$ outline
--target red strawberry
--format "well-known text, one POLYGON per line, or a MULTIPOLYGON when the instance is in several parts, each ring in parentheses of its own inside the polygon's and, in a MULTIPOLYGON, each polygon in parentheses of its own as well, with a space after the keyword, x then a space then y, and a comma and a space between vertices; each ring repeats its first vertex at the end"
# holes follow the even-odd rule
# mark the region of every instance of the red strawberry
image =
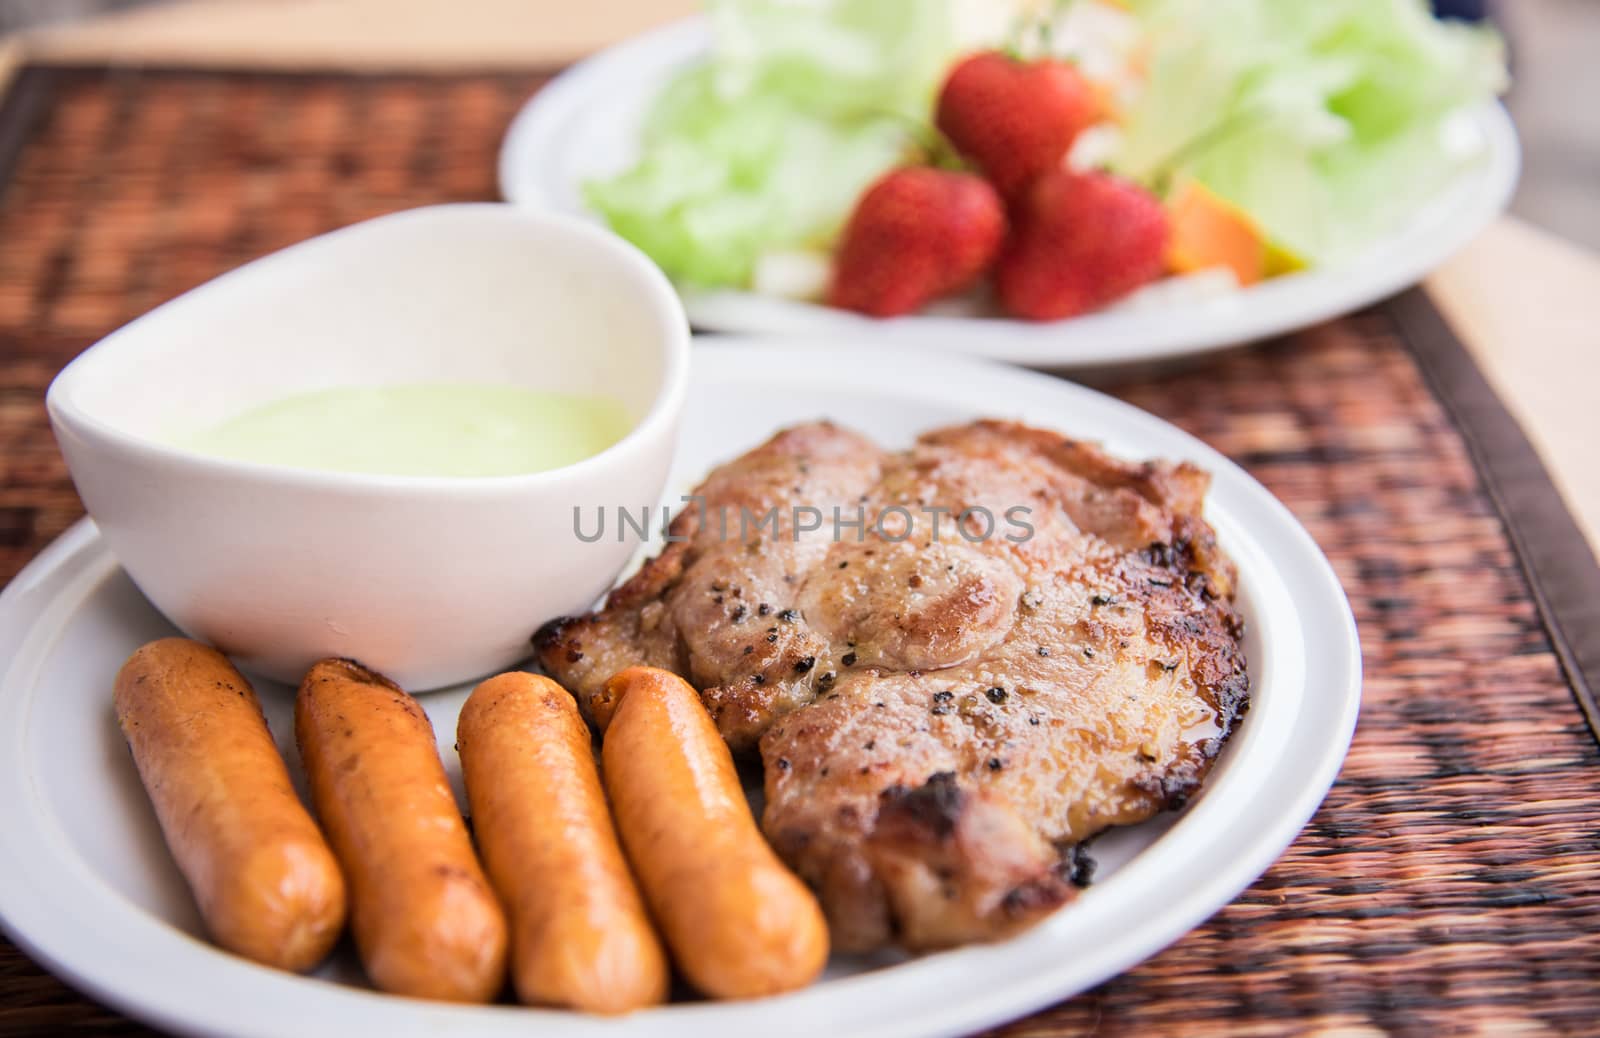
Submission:
POLYGON ((1099 102, 1093 88, 1074 66, 1048 59, 1023 62, 1000 51, 973 54, 956 65, 945 81, 937 104, 936 125, 964 157, 975 163, 1007 198, 1017 195, 1034 177, 1060 166, 1078 132, 1098 119, 1099 102))
POLYGON ((1013 207, 1013 231, 996 266, 995 283, 1000 299, 1012 314, 1039 321, 1065 318, 1097 309, 1162 275, 1168 235, 1167 215, 1158 199, 1136 184, 1102 173, 1075 174, 1060 169, 1039 177, 1013 207))
POLYGON ((1005 230, 1004 204, 991 186, 977 175, 917 167, 892 170, 872 185, 861 197, 845 229, 838 253, 828 301, 833 305, 880 317, 909 313, 940 296, 963 289, 977 279, 992 262, 999 249, 1005 230))

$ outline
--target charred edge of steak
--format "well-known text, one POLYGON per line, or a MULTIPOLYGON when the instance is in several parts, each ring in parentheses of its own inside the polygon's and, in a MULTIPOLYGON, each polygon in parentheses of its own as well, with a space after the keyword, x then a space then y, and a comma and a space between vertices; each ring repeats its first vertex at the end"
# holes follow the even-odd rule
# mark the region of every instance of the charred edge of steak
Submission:
POLYGON ((547 622, 528 639, 541 655, 554 648, 566 633, 566 629, 583 618, 578 616, 558 616, 552 621, 547 622))
MULTIPOLYGON (((1155 614, 1157 627, 1178 640, 1202 643, 1209 651, 1197 654, 1200 662, 1193 675, 1214 704, 1219 733, 1201 745, 1202 756, 1208 761, 1216 757, 1249 707, 1250 686, 1242 644, 1246 624, 1232 602, 1231 574, 1223 573, 1229 593, 1220 593, 1210 567, 1216 564, 1217 550, 1212 536, 1204 529, 1176 536, 1171 543, 1153 543, 1136 554, 1151 569, 1171 572, 1173 579, 1170 585, 1160 578, 1151 578, 1148 596, 1172 595, 1187 596, 1198 609, 1164 610, 1155 614)), ((1181 804, 1193 792, 1192 788, 1174 798, 1181 804)), ((1192 784, 1196 787, 1204 776, 1203 769, 1192 784)))
POLYGON ((1060 871, 1062 877, 1077 888, 1086 888, 1091 885, 1098 864, 1090 852, 1090 840, 1085 840, 1066 847, 1062 852, 1060 871))
POLYGON ((1177 811, 1186 807, 1190 799, 1200 790, 1216 759, 1232 735, 1239 721, 1249 709, 1249 682, 1242 656, 1236 656, 1232 673, 1208 689, 1216 704, 1216 721, 1220 732, 1199 744, 1200 758, 1157 777, 1153 776, 1135 780, 1135 786, 1158 799, 1162 810, 1177 811))
POLYGON ((939 840, 948 839, 953 833, 966 799, 966 794, 958 785, 955 773, 947 771, 932 774, 921 787, 891 786, 880 793, 880 826, 887 817, 898 817, 939 840))
POLYGON ((1178 811, 1186 807, 1191 797, 1201 788, 1207 768, 1187 767, 1178 769, 1156 776, 1146 776, 1133 780, 1133 786, 1158 800, 1162 811, 1178 811))
POLYGON ((1137 553, 1150 565, 1161 568, 1175 568, 1179 560, 1188 554, 1188 543, 1180 538, 1170 544, 1158 542, 1149 545, 1137 553))
POLYGON ((1218 735, 1202 743, 1202 752, 1208 759, 1217 756, 1239 722, 1249 710, 1250 700, 1250 684, 1242 654, 1235 657, 1233 670, 1222 680, 1212 685, 1210 690, 1216 702, 1218 735))
POLYGON ((1136 552, 1137 556, 1153 569, 1172 571, 1174 581, 1197 597, 1208 601, 1231 598, 1231 591, 1225 592, 1219 590, 1211 570, 1215 553, 1214 547, 1196 543, 1193 524, 1185 524, 1191 527, 1188 531, 1176 534, 1171 543, 1155 542, 1136 552))
MULTIPOLYGON (((958 844, 963 815, 973 808, 969 793, 959 785, 955 772, 935 772, 920 787, 892 786, 880 793, 879 810, 870 839, 887 841, 903 852, 911 852, 946 883, 953 883, 957 871, 967 864, 958 844)), ((1066 878, 1055 868, 1031 875, 1012 876, 1004 892, 990 907, 977 909, 988 921, 971 923, 991 935, 1025 925, 1071 900, 1074 892, 1066 878)), ((893 921, 903 940, 907 920, 898 918, 893 921)))
POLYGON ((559 616, 533 633, 533 650, 546 671, 556 678, 566 677, 566 668, 581 661, 584 656, 584 645, 577 635, 589 624, 590 616, 559 616))
POLYGON ((1034 919, 1063 905, 1071 898, 1071 889, 1056 875, 1047 875, 1027 881, 1009 890, 1000 901, 1000 910, 1004 917, 1013 923, 1034 919))

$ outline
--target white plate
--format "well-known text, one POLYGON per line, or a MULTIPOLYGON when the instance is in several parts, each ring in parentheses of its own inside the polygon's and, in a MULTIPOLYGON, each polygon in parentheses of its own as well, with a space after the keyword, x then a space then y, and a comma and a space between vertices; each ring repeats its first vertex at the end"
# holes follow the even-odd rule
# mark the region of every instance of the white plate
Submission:
MULTIPOLYGON (((0 597, 0 801, 7 806, 0 852, 0 916, 8 933, 42 962, 85 991, 158 1026, 191 1033, 253 1035, 791 1034, 923 1035, 965 1033, 1037 1009, 1116 974, 1175 940, 1233 898, 1285 848, 1320 802, 1343 760, 1359 702, 1360 660, 1353 619, 1336 578, 1308 534, 1263 487, 1206 445, 1144 412, 1068 382, 964 359, 732 341, 701 346, 696 352, 682 448, 669 486, 674 497, 716 464, 758 443, 780 425, 827 415, 890 444, 907 444, 918 431, 983 415, 1013 417, 1102 441, 1117 454, 1191 459, 1215 474, 1207 513, 1238 566, 1254 697, 1250 712, 1201 796, 1183 813, 1109 835, 1095 845, 1098 880, 1079 900, 1017 939, 900 962, 835 961, 824 982, 772 1001, 672 1006, 613 1020, 507 1006, 461 1007, 385 997, 364 989, 348 952, 313 979, 274 972, 216 950, 201 938, 196 911, 166 851, 110 709, 110 684, 125 655, 145 641, 173 632, 121 571, 88 521, 73 528, 29 565, 0 597)), ((447 764, 455 776, 454 721, 465 689, 425 696, 447 764)), ((263 703, 294 768, 288 689, 262 684, 263 703)), ((529 544, 529 551, 572 549, 529 544)))
MULTIPOLYGON (((1458 175, 1405 225, 1346 264, 1279 278, 1250 288, 1208 298, 1164 298, 1159 285, 1138 303, 1062 322, 1037 324, 975 314, 972 305, 941 303, 937 313, 882 321, 817 305, 734 291, 681 292, 692 324, 700 330, 805 336, 812 341, 833 341, 847 336, 869 345, 916 346, 1040 367, 1088 366, 1160 359, 1211 350, 1288 332, 1360 308, 1416 283, 1468 242, 1506 207, 1517 178, 1521 156, 1514 127, 1501 105, 1490 102, 1464 120, 1461 132, 1477 135, 1483 158, 1458 175)), ((705 55, 710 38, 703 18, 692 17, 636 37, 577 64, 540 90, 514 120, 502 145, 498 172, 502 194, 512 203, 598 217, 584 206, 580 190, 583 182, 628 168, 636 155, 637 129, 652 102, 671 75, 705 55)))

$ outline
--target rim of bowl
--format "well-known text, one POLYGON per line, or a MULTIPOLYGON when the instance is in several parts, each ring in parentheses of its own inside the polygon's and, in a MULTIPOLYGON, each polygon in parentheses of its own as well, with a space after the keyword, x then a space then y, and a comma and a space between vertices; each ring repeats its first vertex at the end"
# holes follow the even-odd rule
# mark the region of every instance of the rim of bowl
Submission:
POLYGON ((189 466, 216 474, 236 474, 262 482, 300 488, 377 493, 404 491, 479 494, 529 488, 571 477, 638 451, 647 440, 670 433, 687 393, 690 346, 689 324, 679 297, 664 273, 630 242, 591 222, 565 214, 532 211, 500 202, 466 202, 414 207, 351 224, 293 244, 222 273, 124 324, 85 349, 55 376, 47 390, 45 405, 50 420, 84 436, 110 442, 114 447, 149 460, 189 466), (561 230, 592 241, 636 277, 636 283, 663 324, 664 372, 649 408, 624 437, 602 451, 567 465, 535 472, 492 476, 422 476, 336 471, 221 458, 120 429, 80 406, 70 395, 75 381, 84 380, 83 369, 92 365, 94 355, 126 329, 196 293, 260 267, 280 264, 310 245, 386 222, 399 222, 454 210, 494 211, 523 222, 561 230))

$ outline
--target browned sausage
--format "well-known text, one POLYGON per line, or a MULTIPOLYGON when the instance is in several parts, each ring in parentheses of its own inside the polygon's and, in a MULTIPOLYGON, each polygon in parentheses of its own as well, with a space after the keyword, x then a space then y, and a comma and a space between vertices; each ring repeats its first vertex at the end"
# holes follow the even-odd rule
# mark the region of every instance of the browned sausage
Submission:
POLYGON ((506 673, 479 684, 467 701, 458 721, 457 742, 476 833, 489 874, 510 915, 512 979, 519 998, 528 1003, 567 1006, 591 1012, 622 1013, 664 1000, 670 979, 666 959, 619 846, 594 759, 591 736, 571 695, 551 680, 525 673, 506 673))
POLYGON ((717 998, 759 997, 802 987, 818 977, 828 956, 828 934, 820 906, 806 886, 783 866, 757 829, 730 754, 695 691, 674 674, 653 668, 633 667, 607 682, 608 695, 619 703, 603 739, 604 774, 623 844, 655 917, 682 973, 701 992, 717 998))
POLYGON ((326 956, 343 928, 346 905, 345 884, 333 854, 295 792, 252 686, 217 650, 183 638, 170 638, 149 643, 131 654, 115 679, 114 698, 117 717, 174 858, 193 892, 209 932, 222 947, 264 964, 295 971, 309 970, 326 956))
POLYGON ((503 982, 507 939, 505 918, 478 862, 438 754, 430 722, 418 703, 387 679, 350 661, 330 659, 315 664, 302 682, 295 708, 296 735, 315 803, 351 887, 354 938, 370 979, 381 990, 414 997, 458 1001, 485 1001, 497 993, 503 982))

